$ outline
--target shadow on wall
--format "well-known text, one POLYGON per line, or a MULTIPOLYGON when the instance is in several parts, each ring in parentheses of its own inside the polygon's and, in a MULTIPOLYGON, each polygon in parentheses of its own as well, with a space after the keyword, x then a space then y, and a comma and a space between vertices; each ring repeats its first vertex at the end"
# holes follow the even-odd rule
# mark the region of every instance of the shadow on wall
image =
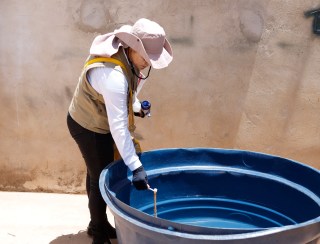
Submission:
MULTIPOLYGON (((50 242, 50 244, 86 244, 91 243, 92 239, 87 235, 86 231, 81 231, 77 234, 69 234, 60 236, 50 242)), ((117 240, 113 239, 111 241, 112 244, 116 244, 118 243, 117 240)))

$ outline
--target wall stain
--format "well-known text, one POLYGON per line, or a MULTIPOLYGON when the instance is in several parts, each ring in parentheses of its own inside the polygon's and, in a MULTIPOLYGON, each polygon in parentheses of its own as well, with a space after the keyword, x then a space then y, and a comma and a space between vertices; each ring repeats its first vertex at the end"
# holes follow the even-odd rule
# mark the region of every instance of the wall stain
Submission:
POLYGON ((13 169, 9 169, 5 167, 0 170, 0 191, 9 191, 32 192, 65 193, 67 192, 72 193, 78 194, 76 193, 84 194, 86 190, 82 187, 85 177, 85 172, 81 170, 74 172, 70 168, 69 170, 64 166, 59 173, 55 172, 54 170, 50 171, 46 170, 39 170, 35 167, 32 171, 25 172, 25 170, 13 169), (56 185, 60 187, 46 187, 39 185, 38 178, 40 175, 40 178, 44 176, 49 180, 46 181, 53 181, 55 186, 56 185), (26 187, 27 184, 30 187, 26 187))
POLYGON ((189 19, 188 23, 189 21, 188 27, 183 35, 175 37, 174 36, 169 38, 168 37, 170 43, 174 44, 178 44, 186 46, 190 46, 194 45, 193 34, 192 35, 193 31, 194 21, 194 16, 192 15, 190 15, 189 19))
POLYGON ((248 42, 252 42, 256 43, 260 41, 264 26, 264 21, 261 15, 253 10, 242 10, 240 14, 240 18, 239 23, 240 29, 243 35, 247 40, 248 42))
POLYGON ((63 169, 60 174, 61 175, 63 175, 63 177, 58 177, 57 182, 58 185, 62 187, 68 187, 72 186, 77 188, 80 187, 81 187, 84 177, 85 174, 84 171, 80 171, 77 173, 70 173, 72 174, 66 177, 65 175, 66 173, 63 169))
POLYGON ((36 105, 37 104, 32 97, 26 95, 25 97, 24 95, 25 104, 32 110, 36 110, 38 109, 36 105))
POLYGON ((277 45, 278 46, 283 49, 285 49, 292 48, 294 45, 290 43, 284 42, 278 42, 277 45))
POLYGON ((108 9, 104 5, 104 1, 98 0, 94 1, 83 1, 80 6, 75 15, 77 27, 81 30, 85 32, 92 33, 106 33, 110 31, 116 25, 108 9))
POLYGON ((172 42, 173 44, 177 44, 189 46, 193 45, 194 42, 193 41, 190 37, 180 37, 174 38, 176 37, 170 37, 169 40, 169 42, 172 42))
POLYGON ((7 191, 14 190, 20 190, 18 191, 28 190, 23 186, 27 181, 31 181, 34 177, 33 173, 32 171, 27 173, 25 171, 19 170, 8 169, 4 166, 0 171, 0 190, 9 190, 7 191))

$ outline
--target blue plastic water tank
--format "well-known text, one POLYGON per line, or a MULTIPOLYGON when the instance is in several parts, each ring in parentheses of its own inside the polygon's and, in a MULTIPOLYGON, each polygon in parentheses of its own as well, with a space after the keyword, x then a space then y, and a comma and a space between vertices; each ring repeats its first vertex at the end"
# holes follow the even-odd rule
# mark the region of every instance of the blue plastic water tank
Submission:
POLYGON ((157 196, 157 217, 154 217, 154 196, 152 191, 138 191, 131 185, 132 173, 120 159, 102 171, 100 178, 100 189, 104 199, 114 216, 119 244, 134 243, 141 244, 164 243, 259 243, 317 243, 320 237, 320 174, 318 170, 298 162, 276 156, 253 152, 237 150, 202 148, 180 149, 164 149, 145 152, 140 155, 140 159, 148 175, 150 187, 158 189, 157 196))

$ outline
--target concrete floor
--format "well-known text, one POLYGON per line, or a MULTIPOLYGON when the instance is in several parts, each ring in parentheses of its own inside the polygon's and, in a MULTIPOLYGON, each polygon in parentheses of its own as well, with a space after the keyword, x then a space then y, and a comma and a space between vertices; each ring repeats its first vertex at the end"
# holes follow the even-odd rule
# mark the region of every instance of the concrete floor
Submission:
MULTIPOLYGON (((62 194, 44 193, 31 193, 9 192, 0 192, 0 244, 44 244, 48 243, 53 244, 89 244, 92 240, 86 235, 86 228, 89 222, 89 212, 87 206, 87 195, 62 194)), ((113 244, 118 242, 116 240, 112 240, 113 244)))

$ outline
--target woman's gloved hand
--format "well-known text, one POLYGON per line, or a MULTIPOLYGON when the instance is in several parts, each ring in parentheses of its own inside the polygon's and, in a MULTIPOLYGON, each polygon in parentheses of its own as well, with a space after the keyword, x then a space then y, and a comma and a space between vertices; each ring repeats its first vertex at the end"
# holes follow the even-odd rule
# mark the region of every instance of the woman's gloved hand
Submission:
POLYGON ((143 167, 144 166, 140 166, 140 167, 134 170, 133 173, 133 177, 132 182, 136 189, 139 190, 144 190, 148 189, 148 182, 147 175, 143 167))
POLYGON ((144 118, 145 117, 145 113, 141 110, 140 112, 134 112, 134 115, 138 117, 144 118))

